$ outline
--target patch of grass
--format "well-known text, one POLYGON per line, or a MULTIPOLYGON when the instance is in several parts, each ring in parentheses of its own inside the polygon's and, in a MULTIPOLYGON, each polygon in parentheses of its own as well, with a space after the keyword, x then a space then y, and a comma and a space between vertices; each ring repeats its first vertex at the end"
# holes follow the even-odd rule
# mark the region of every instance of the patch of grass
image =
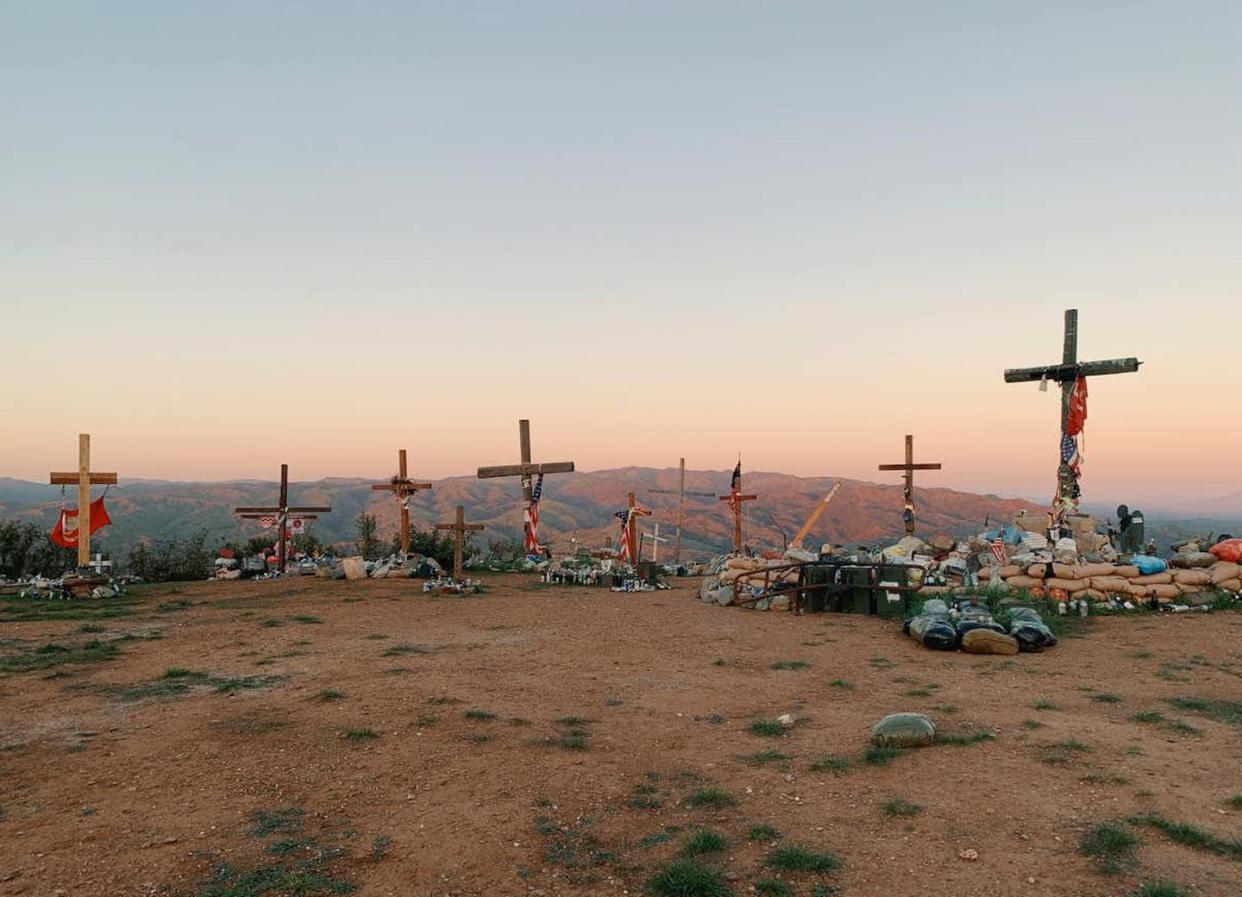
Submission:
POLYGON ((482 721, 490 721, 496 719, 497 715, 493 712, 476 708, 467 710, 463 714, 466 719, 482 721))
POLYGON ((1234 809, 1242 810, 1242 794, 1234 794, 1224 802, 1229 806, 1234 809))
POLYGON ((1093 773, 1082 776, 1079 781, 1085 784, 1121 786, 1129 783, 1129 779, 1124 777, 1105 774, 1093 773))
POLYGON ((1072 738, 1064 741, 1044 746, 1041 750, 1040 761, 1050 765, 1067 765, 1077 754, 1091 751, 1088 746, 1072 738))
POLYGON ((875 745, 868 745, 864 750, 862 759, 867 765, 878 766, 886 765, 896 758, 906 753, 905 749, 896 747, 883 747, 875 745))
POLYGON ((262 621, 260 625, 266 628, 275 628, 282 625, 280 620, 273 618, 269 618, 262 621))
POLYGON ((165 613, 181 611, 189 608, 193 606, 189 600, 181 599, 176 599, 160 603, 156 607, 156 611, 165 613))
POLYGON ((891 818, 902 817, 911 817, 917 815, 922 812, 922 807, 900 798, 894 798, 889 800, 884 804, 883 809, 884 815, 891 818))
POLYGON ((823 873, 833 871, 841 865, 839 859, 832 854, 814 851, 806 847, 795 844, 788 844, 777 847, 764 858, 763 866, 785 872, 800 872, 823 873))
POLYGON ((352 742, 361 742, 380 738, 379 734, 370 728, 364 727, 360 728, 352 728, 345 730, 344 735, 345 739, 352 742))
POLYGON ((792 885, 782 879, 761 879, 754 884, 754 893, 760 897, 796 897, 796 892, 792 885))
POLYGON ((106 631, 105 627, 94 624, 85 624, 77 628, 78 632, 86 634, 98 634, 106 631))
POLYGON ((1034 710, 1043 711, 1057 711, 1061 709, 1058 705, 1053 702, 1045 700, 1035 702, 1032 706, 1034 710))
POLYGON ((1235 726, 1242 727, 1242 702, 1189 697, 1191 698, 1176 698, 1166 699, 1169 704, 1179 709, 1197 713, 1215 721, 1235 726))
POLYGON ((531 725, 530 721, 524 718, 514 717, 508 720, 509 724, 514 727, 522 727, 531 725))
POLYGON ((774 762, 783 762, 792 759, 792 757, 773 749, 769 749, 758 752, 742 757, 741 760, 748 765, 754 766, 758 766, 774 762))
POLYGON ((1197 736, 1202 734, 1200 730, 1193 726, 1181 720, 1174 720, 1169 723, 1170 729, 1180 735, 1197 736))
POLYGON ((665 843, 671 842, 673 838, 671 834, 665 831, 659 831, 645 836, 639 840, 638 845, 643 848, 650 848, 665 843))
POLYGON ((937 733, 935 744, 959 746, 966 746, 995 740, 995 735, 985 731, 976 731, 968 733, 937 733))
POLYGON ((578 729, 573 731, 565 733, 546 739, 544 743, 553 746, 559 747, 564 750, 582 752, 589 750, 589 742, 587 734, 578 729))
POLYGON ((710 866, 688 859, 678 859, 660 867, 644 885, 644 893, 652 897, 732 897, 733 892, 721 871, 710 866))
POLYGON ((780 832, 773 826, 766 824, 758 824, 750 827, 747 838, 751 841, 774 841, 780 838, 780 832))
POLYGON ((709 829, 701 829, 693 833, 680 850, 680 854, 685 857, 695 857, 705 854, 723 852, 727 846, 727 841, 722 833, 709 829))
POLYGON ((764 737, 783 737, 785 734, 785 728, 778 722, 774 720, 757 720, 748 725, 748 731, 754 735, 764 737))
POLYGON ((720 809, 734 806, 737 802, 729 793, 721 789, 713 787, 701 787, 691 792, 683 802, 686 807, 697 809, 701 808, 720 809))
POLYGON ((713 661, 713 666, 719 667, 723 667, 728 665, 727 661, 721 658, 718 658, 713 661))
POLYGON ((850 767, 850 761, 846 758, 831 754, 827 754, 820 757, 812 762, 808 767, 811 772, 829 772, 840 775, 846 772, 850 767))
POLYGON ((1079 844, 1078 853, 1091 859, 1096 870, 1106 875, 1115 875, 1136 864, 1135 850, 1138 844, 1138 838, 1122 823, 1103 823, 1096 825, 1086 832, 1079 844))
POLYGON ((252 826, 250 834, 256 837, 264 837, 274 834, 300 834, 302 830, 304 812, 300 807, 292 806, 267 810, 256 810, 251 813, 252 826))
POLYGON ((1152 812, 1131 818, 1131 823, 1155 828, 1175 843, 1205 852, 1225 857, 1237 861, 1242 861, 1242 840, 1234 839, 1224 840, 1189 823, 1175 822, 1152 812))
POLYGON ((809 668, 810 664, 808 662, 800 660, 778 660, 769 665, 771 670, 801 670, 809 668))
POLYGON ((1110 693, 1096 693, 1091 696, 1092 701, 1099 703, 1120 703, 1122 699, 1117 695, 1110 693))
POLYGON ((450 696, 434 696, 427 699, 426 703, 437 706, 446 706, 461 703, 460 700, 450 696))
POLYGON ((1030 719, 1026 719, 1021 724, 1024 729, 1030 730, 1034 730, 1045 727, 1045 724, 1036 720, 1030 719))
POLYGON ((25 599, 15 596, 0 597, 0 622, 63 621, 109 619, 133 615, 132 606, 138 599, 131 597, 102 600, 25 599))
POLYGON ((959 712, 959 708, 955 705, 949 704, 940 704, 938 705, 933 705, 931 709, 943 714, 950 715, 959 712))
POLYGON ((371 858, 374 860, 379 860, 386 856, 390 848, 392 839, 387 835, 379 835, 372 840, 371 851, 371 858))
POLYGON ((389 657, 419 655, 429 653, 430 649, 419 645, 408 643, 399 643, 388 648, 380 655, 383 657, 389 657))
POLYGON ((923 688, 913 689, 904 693, 904 696, 909 697, 931 697, 934 692, 923 688))
POLYGON ((294 622, 305 624, 322 624, 323 620, 317 616, 302 614, 289 617, 294 622))
POLYGON ((423 714, 416 718, 416 725, 420 727, 428 727, 434 725, 439 722, 439 717, 432 714, 423 714))
POLYGON ((106 687, 105 692, 120 700, 129 701, 185 695, 195 689, 206 688, 217 694, 234 694, 241 691, 269 688, 287 681, 286 676, 255 676, 237 677, 217 676, 184 668, 174 667, 166 670, 159 679, 147 683, 126 687, 106 687))
POLYGON ((64 644, 54 642, 45 644, 31 651, 26 651, 0 656, 0 675, 36 671, 67 664, 80 665, 110 661, 120 655, 120 650, 115 643, 98 640, 90 640, 85 642, 64 644))
POLYGON ((330 689, 324 689, 315 694, 315 699, 321 702, 332 702, 341 700, 346 696, 341 692, 330 689))
POLYGON ((1165 881, 1143 882, 1136 891, 1131 892, 1131 897, 1190 897, 1190 893, 1173 883, 1165 881))
POLYGON ((1148 724, 1156 724, 1164 721, 1164 715, 1158 711, 1145 711, 1134 714, 1131 718, 1133 722, 1148 724))
POLYGON ((657 791, 655 787, 651 785, 640 785, 636 789, 628 804, 631 808, 638 809, 657 809, 662 806, 662 802, 657 795, 657 791))
POLYGON ((829 683, 830 687, 842 690, 852 690, 856 687, 851 683, 842 679, 838 678, 833 680, 829 683))
POLYGON ((593 722, 592 720, 576 716, 568 716, 559 718, 554 721, 557 725, 564 727, 582 727, 588 725, 593 722))

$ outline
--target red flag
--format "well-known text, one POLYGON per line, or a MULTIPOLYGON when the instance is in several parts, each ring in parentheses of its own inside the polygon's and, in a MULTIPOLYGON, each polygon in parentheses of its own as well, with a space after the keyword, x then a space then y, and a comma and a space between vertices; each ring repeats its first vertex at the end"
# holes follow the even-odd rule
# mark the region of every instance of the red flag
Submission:
POLYGON ((1082 432, 1087 418, 1087 380, 1083 377, 1079 377, 1072 388, 1069 398, 1068 416, 1066 423, 1066 432, 1071 436, 1075 436, 1082 432))
MULTIPOLYGON (((79 511, 75 509, 62 509, 59 517, 50 535, 50 539, 56 544, 66 548, 75 548, 78 544, 78 521, 79 511)), ((112 523, 104 505, 104 499, 101 497, 90 503, 91 534, 112 523)))

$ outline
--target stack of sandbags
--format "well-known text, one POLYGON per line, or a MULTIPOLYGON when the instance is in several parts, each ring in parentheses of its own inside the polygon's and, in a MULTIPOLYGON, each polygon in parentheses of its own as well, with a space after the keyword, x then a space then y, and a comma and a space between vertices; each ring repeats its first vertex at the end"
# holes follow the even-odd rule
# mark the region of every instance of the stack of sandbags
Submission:
POLYGON ((764 586, 766 574, 768 584, 784 583, 797 584, 800 575, 796 568, 769 574, 764 573, 765 569, 784 566, 790 563, 783 558, 766 559, 743 557, 732 557, 726 561, 725 568, 720 575, 721 585, 730 585, 736 580, 745 585, 764 586))
POLYGON ((1104 600, 1111 598, 1145 601, 1153 599, 1163 603, 1178 601, 1184 596, 1210 592, 1215 589, 1242 591, 1242 564, 1216 560, 1209 566, 1201 566, 1202 560, 1195 555, 1179 561, 1171 569, 1162 559, 1136 555, 1131 564, 1091 563, 1063 564, 1054 561, 986 568, 979 572, 981 582, 989 583, 1002 578, 1009 589, 1027 589, 1035 595, 1077 599, 1104 600))

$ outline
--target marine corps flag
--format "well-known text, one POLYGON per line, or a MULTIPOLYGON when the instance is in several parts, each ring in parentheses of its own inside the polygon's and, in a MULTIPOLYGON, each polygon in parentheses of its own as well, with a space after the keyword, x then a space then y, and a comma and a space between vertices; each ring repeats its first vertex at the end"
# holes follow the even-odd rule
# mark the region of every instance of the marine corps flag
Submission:
MULTIPOLYGON (((58 519, 50 535, 51 541, 64 548, 75 548, 78 544, 78 522, 79 510, 62 508, 58 519)), ((104 504, 103 496, 90 503, 90 516, 91 520, 90 531, 92 535, 101 528, 111 523, 104 504)))
POLYGON ((1068 411, 1066 423, 1066 432, 1071 436, 1076 436, 1082 432, 1087 418, 1087 383, 1085 377, 1079 377, 1071 390, 1068 403, 1068 411))

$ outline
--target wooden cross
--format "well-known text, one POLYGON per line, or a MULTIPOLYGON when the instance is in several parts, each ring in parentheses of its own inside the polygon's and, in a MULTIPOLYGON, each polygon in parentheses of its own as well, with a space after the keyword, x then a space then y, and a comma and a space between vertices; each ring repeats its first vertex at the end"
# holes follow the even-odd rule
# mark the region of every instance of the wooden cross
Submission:
POLYGON ((628 515, 624 521, 623 532, 623 538, 628 549, 628 556, 631 563, 637 566, 639 559, 639 553, 638 532, 636 524, 636 517, 652 516, 652 511, 636 505, 635 492, 628 492, 627 497, 627 509, 628 515))
MULTIPOLYGON (((477 478, 498 478, 514 476, 520 476, 527 509, 530 509, 533 496, 532 477, 546 474, 574 472, 575 466, 573 461, 559 462, 537 463, 532 462, 532 455, 529 420, 521 419, 519 423, 520 463, 515 465, 503 465, 477 468, 477 478)), ((532 519, 530 528, 531 532, 525 533, 527 543, 537 542, 536 522, 532 519)))
POLYGON ((399 449, 399 472, 387 483, 371 485, 373 491, 393 491, 398 499, 400 514, 400 545, 403 556, 409 554, 409 497, 418 491, 432 489, 432 482, 414 482, 408 477, 407 464, 407 454, 405 449, 399 449))
POLYGON ((90 539, 91 531, 90 508, 90 485, 113 485, 117 483, 117 472, 91 472, 90 467, 90 434, 79 434, 79 466, 77 472, 50 472, 50 485, 78 485, 78 535, 77 544, 78 554, 77 565, 80 569, 90 564, 90 539))
POLYGON ((727 502, 734 518, 734 551, 740 555, 743 551, 742 524, 742 516, 743 502, 755 500, 759 497, 754 494, 741 494, 740 475, 736 475, 737 487, 732 487, 729 495, 719 497, 720 501, 727 502))
POLYGON ((464 543, 467 533, 481 531, 485 529, 484 525, 478 524, 469 524, 465 523, 464 507, 459 505, 456 509, 455 522, 438 524, 434 527, 438 530, 453 530, 455 542, 453 575, 455 580, 461 581, 463 577, 463 567, 464 543))
POLYGON ((710 498, 717 498, 716 493, 685 491, 685 458, 681 457, 679 461, 679 486, 678 490, 658 489, 652 489, 651 492, 661 494, 678 494, 678 502, 677 520, 675 534, 674 563, 679 565, 681 561, 682 539, 682 527, 684 522, 685 508, 685 496, 689 495, 710 498))
MULTIPOLYGON (((1142 362, 1132 357, 1080 363, 1077 358, 1078 314, 1076 309, 1067 309, 1064 313, 1063 357, 1060 365, 1004 370, 1005 383, 1027 382, 1052 380, 1061 384, 1061 432, 1065 435, 1070 412, 1070 399, 1076 381, 1081 377, 1137 372, 1142 362)), ((1058 455, 1058 495, 1063 507, 1070 507, 1075 500, 1076 477, 1059 450, 1058 455)))
POLYGON ((915 463, 913 459, 913 436, 908 434, 905 437, 905 462, 901 464, 882 464, 877 468, 881 471, 904 470, 904 484, 903 491, 904 503, 903 518, 907 534, 913 534, 915 526, 914 505, 913 500, 914 470, 937 470, 942 469, 941 463, 915 463))
MULTIPOLYGON (((652 544, 652 559, 653 563, 658 563, 658 554, 659 544, 669 540, 660 536, 660 527, 657 522, 653 528, 653 532, 645 532, 640 535, 642 540, 650 540, 652 544)), ((640 542, 640 552, 641 550, 641 541, 640 542)))
POLYGON ((290 514, 295 514, 306 519, 317 519, 316 514, 332 512, 330 506, 289 507, 288 502, 288 465, 281 463, 278 507, 238 507, 233 510, 244 519, 258 519, 275 513, 279 531, 277 547, 278 568, 281 573, 285 571, 287 554, 286 537, 287 525, 290 514))

